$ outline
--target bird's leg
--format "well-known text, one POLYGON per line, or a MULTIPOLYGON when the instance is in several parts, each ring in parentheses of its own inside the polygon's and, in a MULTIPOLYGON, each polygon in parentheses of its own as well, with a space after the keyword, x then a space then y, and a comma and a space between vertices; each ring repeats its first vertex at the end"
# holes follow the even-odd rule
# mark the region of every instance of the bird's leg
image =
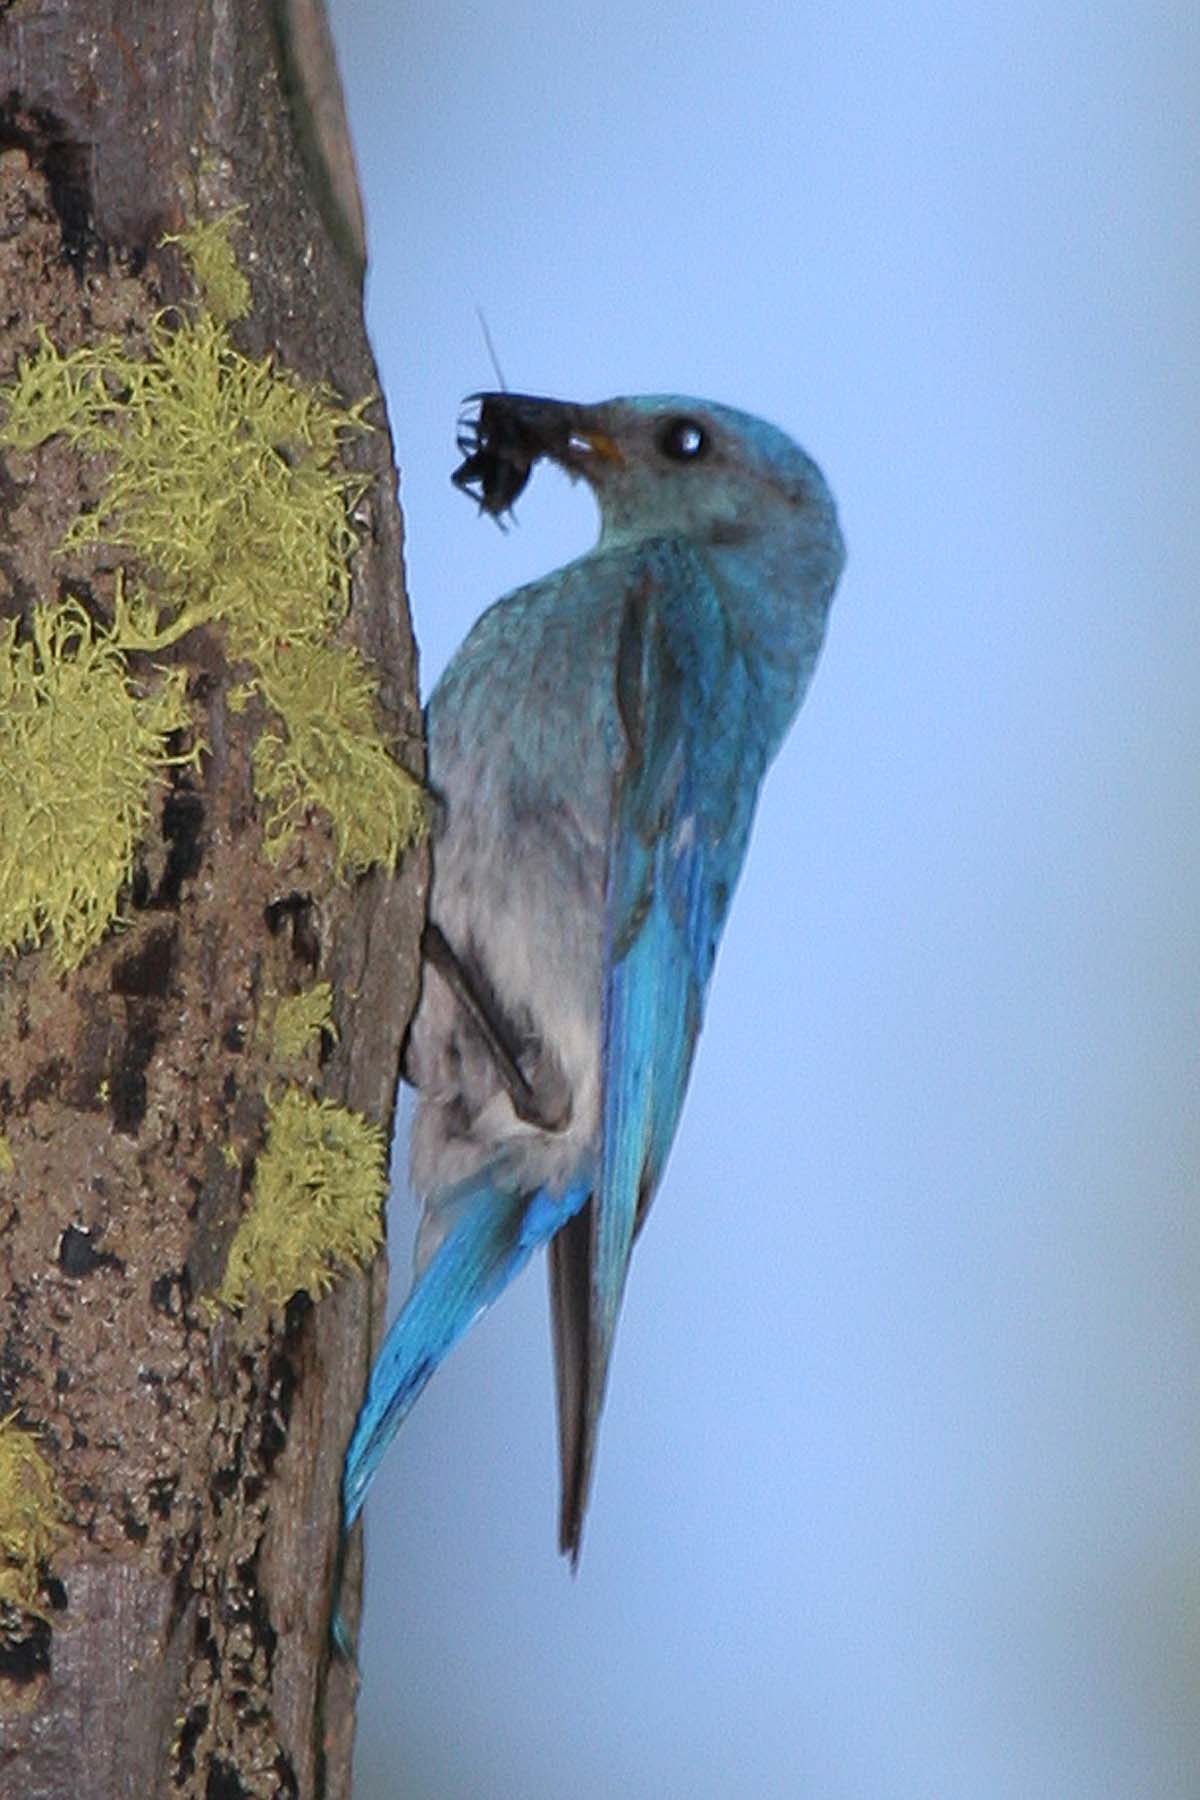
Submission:
MULTIPOLYGON (((446 983, 486 1045, 501 1082, 519 1119, 542 1130, 561 1131, 570 1119, 570 1094, 549 1092, 541 1094, 529 1080, 518 1062, 517 1035, 497 1004, 494 995, 482 991, 437 924, 427 920, 422 937, 422 954, 446 983)), ((552 1079, 546 1085, 552 1089, 555 1085, 552 1079)), ((558 1085, 565 1088, 560 1076, 558 1085)))

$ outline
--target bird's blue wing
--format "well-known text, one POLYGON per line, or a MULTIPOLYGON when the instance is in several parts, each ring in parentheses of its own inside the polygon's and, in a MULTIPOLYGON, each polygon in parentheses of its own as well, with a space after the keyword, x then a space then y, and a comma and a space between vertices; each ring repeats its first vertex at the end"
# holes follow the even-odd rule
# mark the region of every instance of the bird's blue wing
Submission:
POLYGON ((583 1288, 577 1263, 586 1246, 588 1264, 586 1342, 576 1346, 583 1368, 574 1372, 575 1420, 559 1415, 564 1463, 563 1548, 577 1555, 595 1434, 633 1239, 653 1195, 677 1126, 718 940, 744 853, 768 748, 752 681, 717 591, 696 552, 673 540, 644 546, 621 628, 616 697, 627 748, 612 812, 606 893, 602 1146, 586 1241, 583 1216, 554 1244, 552 1286, 562 1385, 571 1329, 562 1308, 574 1296, 577 1337, 581 1337, 583 1288))

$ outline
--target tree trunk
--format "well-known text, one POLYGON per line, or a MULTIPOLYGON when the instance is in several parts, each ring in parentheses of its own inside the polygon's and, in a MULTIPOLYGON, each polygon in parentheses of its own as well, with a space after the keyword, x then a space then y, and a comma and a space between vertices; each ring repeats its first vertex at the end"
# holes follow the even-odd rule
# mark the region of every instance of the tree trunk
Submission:
MULTIPOLYGON (((327 1652, 341 1460, 362 1389, 386 1274, 343 1269, 328 1295, 243 1292, 238 1309, 216 1301, 234 1234, 254 1199, 274 1104, 285 1090, 349 1107, 389 1132, 401 1044, 415 995, 426 867, 419 847, 389 870, 355 871, 320 805, 294 806, 274 848, 256 754, 273 728, 268 687, 221 623, 219 582, 206 623, 128 652, 133 690, 176 679, 188 726, 169 735, 114 921, 73 967, 44 929, 0 957, 0 1419, 30 1433, 58 1485, 64 1526, 32 1611, 0 1607, 0 1792, 16 1797, 349 1796, 353 1675, 327 1652), (283 1001, 328 981, 332 1018, 285 1044, 275 1028, 283 1001)), ((232 241, 252 293, 248 313, 229 306, 228 339, 242 358, 329 388, 348 406, 377 391, 361 313, 362 229, 336 74, 318 0, 13 0, 0 7, 0 390, 45 337, 63 355, 114 337, 133 355, 204 304, 171 234, 243 207, 232 241)), ((62 545, 71 520, 103 515, 112 457, 61 436, 0 455, 0 620, 21 619, 13 646, 26 644, 37 609, 71 598, 93 631, 107 631, 130 583, 149 584, 162 625, 171 599, 111 523, 62 545)), ((386 428, 341 437, 339 457, 369 480, 350 500, 349 601, 329 640, 377 678, 376 720, 392 754, 420 774, 421 730, 401 569, 401 533, 386 428)), ((128 398, 109 374, 93 392, 117 414, 128 398)), ((36 852, 0 838, 0 866, 36 852)))

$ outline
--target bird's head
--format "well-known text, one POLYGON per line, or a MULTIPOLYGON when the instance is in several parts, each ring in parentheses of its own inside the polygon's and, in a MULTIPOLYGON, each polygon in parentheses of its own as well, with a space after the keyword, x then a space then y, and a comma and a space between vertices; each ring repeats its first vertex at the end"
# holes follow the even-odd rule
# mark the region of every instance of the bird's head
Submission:
POLYGON ((784 432, 752 415, 710 402, 675 396, 642 396, 585 404, 507 393, 478 394, 479 414, 465 424, 459 442, 465 460, 453 477, 457 485, 474 494, 483 509, 498 517, 511 508, 538 460, 546 456, 593 487, 602 515, 601 543, 658 536, 683 536, 708 548, 745 546, 782 534, 827 565, 832 586, 845 556, 832 497, 818 466, 784 432))

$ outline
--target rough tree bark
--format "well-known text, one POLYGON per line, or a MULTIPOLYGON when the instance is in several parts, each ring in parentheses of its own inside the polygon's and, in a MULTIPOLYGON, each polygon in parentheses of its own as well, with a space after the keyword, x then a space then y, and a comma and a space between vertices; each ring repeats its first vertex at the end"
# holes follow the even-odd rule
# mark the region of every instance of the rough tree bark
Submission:
MULTIPOLYGON (((44 949, 0 960, 0 1411, 35 1431, 62 1490, 68 1528, 43 1588, 47 1618, 0 1642, 0 1793, 41 1797, 349 1795, 352 1678, 326 1651, 340 1463, 365 1373, 384 1272, 345 1275, 327 1298, 239 1315, 207 1305, 247 1200, 276 1064, 260 1023, 269 999, 329 980, 336 1030, 316 1038, 300 1069, 305 1086, 389 1127, 401 1042, 415 992, 425 866, 419 850, 404 857, 398 874, 334 879, 328 819, 310 815, 279 865, 266 859, 250 764, 260 714, 228 704, 238 677, 219 632, 201 627, 153 662, 184 667, 203 760, 163 781, 115 929, 66 977, 44 949)), ((378 387, 361 315, 362 223, 320 0, 0 0, 0 381, 32 346, 34 321, 65 351, 112 330, 134 334, 188 285, 177 251, 159 249, 164 234, 244 205, 237 243, 254 304, 232 335, 248 357, 266 354, 353 402, 378 387)), ((59 555, 64 524, 96 494, 97 462, 52 445, 24 459, 0 458, 0 622, 69 590, 102 620, 110 609, 112 563, 59 555)), ((379 674, 382 727, 398 758, 420 770, 420 728, 387 431, 360 438, 347 454, 374 478, 361 504, 349 618, 343 630, 379 674)))

